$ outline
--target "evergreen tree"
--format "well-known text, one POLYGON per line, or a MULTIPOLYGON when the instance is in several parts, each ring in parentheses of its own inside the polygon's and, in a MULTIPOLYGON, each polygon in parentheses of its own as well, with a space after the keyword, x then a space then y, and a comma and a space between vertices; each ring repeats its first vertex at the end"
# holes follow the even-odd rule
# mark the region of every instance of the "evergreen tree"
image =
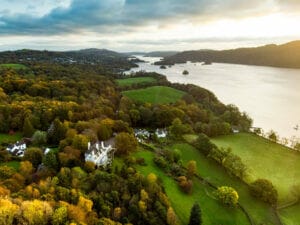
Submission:
POLYGON ((31 123, 29 119, 30 118, 25 118, 23 126, 23 135, 26 137, 30 137, 28 138, 32 137, 32 136, 34 132, 34 128, 31 123))
POLYGON ((53 144, 58 145, 60 141, 60 140, 64 139, 67 131, 67 127, 61 122, 60 121, 59 119, 55 119, 48 130, 47 135, 47 140, 49 144, 53 144))
POLYGON ((188 225, 200 225, 202 224, 202 220, 201 211, 200 207, 198 203, 195 203, 192 208, 191 211, 189 223, 188 225))
POLYGON ((43 160, 43 164, 47 167, 51 169, 54 169, 56 171, 58 170, 59 164, 57 158, 57 154, 53 150, 49 152, 44 156, 43 160))

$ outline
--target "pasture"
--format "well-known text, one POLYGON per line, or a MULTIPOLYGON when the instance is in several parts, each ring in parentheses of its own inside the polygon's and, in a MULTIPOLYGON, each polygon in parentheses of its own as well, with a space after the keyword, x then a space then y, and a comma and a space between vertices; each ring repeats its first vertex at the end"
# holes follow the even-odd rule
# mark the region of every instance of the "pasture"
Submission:
POLYGON ((249 169, 251 178, 250 178, 249 182, 256 180, 254 179, 262 178, 269 179, 277 189, 279 196, 279 205, 287 203, 295 199, 294 191, 295 187, 300 185, 300 153, 289 149, 290 148, 285 147, 253 134, 245 133, 240 133, 238 134, 222 136, 211 139, 218 147, 231 148, 233 153, 241 157, 242 161, 246 164, 249 169))
POLYGON ((123 87, 130 86, 134 84, 143 84, 152 83, 156 82, 156 79, 152 77, 131 77, 133 78, 118 79, 116 80, 119 86, 123 87))
POLYGON ((131 90, 122 92, 123 95, 126 96, 131 99, 140 102, 146 102, 156 104, 160 104, 173 103, 179 100, 184 94, 185 96, 185 92, 169 87, 163 86, 151 86, 153 87, 142 88, 144 89, 131 90))

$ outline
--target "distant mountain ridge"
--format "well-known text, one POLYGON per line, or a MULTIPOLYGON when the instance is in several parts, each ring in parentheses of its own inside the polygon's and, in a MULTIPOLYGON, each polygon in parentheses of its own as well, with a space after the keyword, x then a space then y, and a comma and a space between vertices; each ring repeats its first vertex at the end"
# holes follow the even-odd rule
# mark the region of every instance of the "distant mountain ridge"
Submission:
POLYGON ((296 40, 285 44, 279 45, 271 44, 263 46, 251 48, 242 48, 226 50, 209 50, 187 51, 181 52, 175 55, 166 57, 161 61, 154 63, 157 65, 172 65, 178 63, 184 63, 188 61, 197 62, 214 62, 225 63, 242 64, 251 65, 270 66, 275 67, 296 68, 300 68, 300 40, 296 40))
POLYGON ((180 52, 176 51, 152 51, 154 52, 149 52, 144 55, 146 57, 167 57, 175 55, 180 52))
POLYGON ((113 64, 117 67, 118 64, 122 68, 130 68, 136 66, 134 63, 129 61, 127 56, 121 53, 120 53, 105 49, 90 48, 88 49, 77 50, 67 51, 52 51, 42 50, 44 51, 27 49, 12 51, 6 51, 0 52, 0 63, 32 63, 37 62, 52 63, 73 64, 75 63, 80 64, 101 65, 105 66, 109 66, 113 64))

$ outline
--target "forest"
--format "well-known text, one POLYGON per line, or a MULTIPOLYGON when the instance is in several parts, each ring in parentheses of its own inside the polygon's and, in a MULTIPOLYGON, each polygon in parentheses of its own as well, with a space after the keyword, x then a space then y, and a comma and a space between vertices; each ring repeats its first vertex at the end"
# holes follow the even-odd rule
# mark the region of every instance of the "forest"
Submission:
MULTIPOLYGON (((233 128, 248 132, 252 122, 248 115, 239 111, 235 106, 222 104, 212 92, 197 86, 172 83, 168 82, 164 76, 154 73, 140 72, 128 78, 121 74, 114 73, 115 68, 99 63, 95 65, 76 63, 70 64, 34 61, 21 64, 4 64, 0 69, 0 141, 1 147, 0 162, 0 224, 177 224, 186 222, 184 218, 177 218, 178 208, 173 209, 172 199, 167 193, 162 179, 154 170, 161 171, 174 179, 184 194, 189 195, 192 191, 196 163, 190 161, 187 172, 178 153, 165 149, 173 144, 182 141, 185 134, 200 135, 192 144, 199 151, 218 162, 224 157, 231 158, 224 167, 234 176, 242 180, 246 171, 245 166, 235 154, 220 149, 210 142, 209 138, 232 133, 233 128), (107 167, 97 166, 93 162, 84 160, 89 142, 105 141, 113 139, 115 150, 115 158, 112 164, 107 167), (181 94, 169 101, 138 101, 124 93, 139 90, 146 90, 148 87, 152 91, 174 91, 181 94), (168 132, 167 138, 160 138, 154 134, 140 143, 137 140, 135 129, 153 130, 162 129, 168 132), (22 157, 10 153, 7 149, 16 141, 24 142, 28 145, 22 157), (158 167, 149 173, 143 174, 141 167, 150 169, 147 156, 138 156, 144 151, 155 151, 153 162, 158 167)), ((237 205, 237 192, 231 187, 221 187, 212 192, 224 205, 237 205), (228 200, 226 196, 232 196, 232 201, 228 200)), ((199 205, 195 203, 193 207, 189 208, 197 223, 201 220, 199 205)), ((276 198, 271 203, 276 203, 276 198)), ((259 197, 259 191, 255 191, 259 197)))

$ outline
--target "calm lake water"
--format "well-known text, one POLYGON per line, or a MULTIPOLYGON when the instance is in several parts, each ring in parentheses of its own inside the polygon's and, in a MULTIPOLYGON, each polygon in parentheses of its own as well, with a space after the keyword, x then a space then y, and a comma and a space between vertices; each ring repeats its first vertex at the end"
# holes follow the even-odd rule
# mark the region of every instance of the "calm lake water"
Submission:
POLYGON ((291 138, 293 136, 300 137, 300 69, 290 69, 269 67, 216 63, 209 65, 201 65, 201 63, 193 63, 189 62, 185 64, 177 64, 166 69, 161 69, 157 66, 151 64, 160 58, 137 56, 148 63, 139 63, 139 68, 132 69, 133 72, 144 70, 150 72, 156 72, 165 75, 169 81, 173 82, 194 84, 205 88, 211 91, 225 104, 235 104, 242 111, 247 112, 254 121, 254 126, 260 127, 266 132, 272 129, 276 131, 281 137, 291 138), (182 75, 183 70, 189 70, 189 75, 182 75), (299 131, 293 128, 299 123, 299 131))

